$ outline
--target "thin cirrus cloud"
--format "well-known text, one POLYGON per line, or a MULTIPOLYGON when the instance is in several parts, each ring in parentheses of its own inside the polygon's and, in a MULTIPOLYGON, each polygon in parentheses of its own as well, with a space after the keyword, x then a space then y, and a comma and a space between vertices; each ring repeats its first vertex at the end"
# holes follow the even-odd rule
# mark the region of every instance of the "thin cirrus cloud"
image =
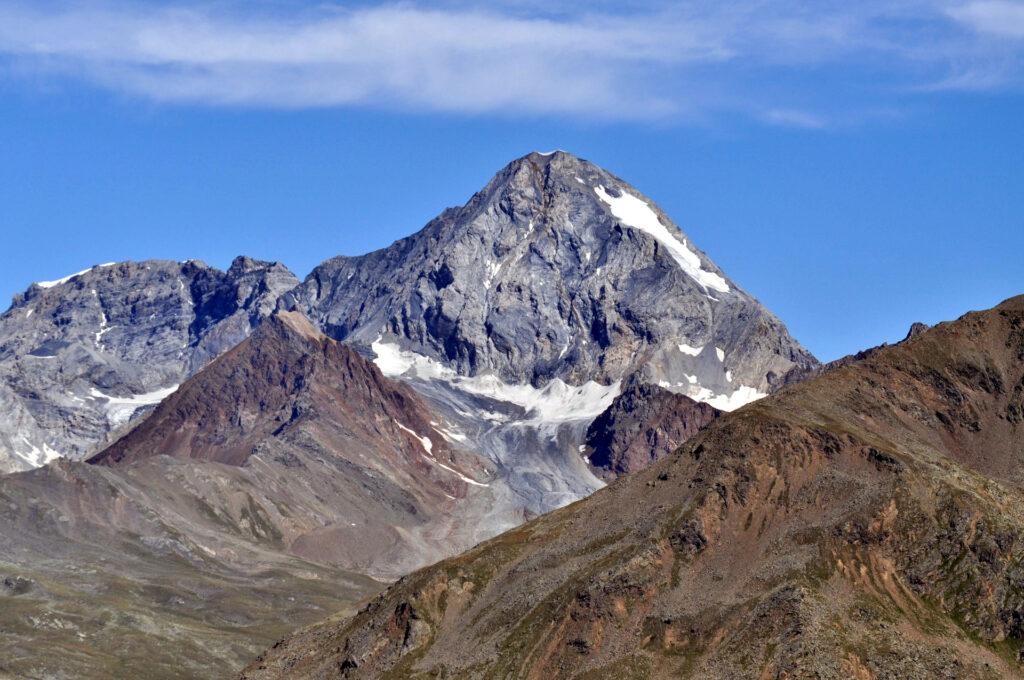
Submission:
POLYGON ((951 7, 948 11, 950 15, 959 21, 970 26, 980 32, 1013 39, 1024 39, 1024 3, 1005 0, 984 0, 951 7))
POLYGON ((863 2, 740 0, 731 4, 705 1, 645 5, 628 11, 597 0, 578 12, 568 3, 490 3, 372 4, 276 9, 261 4, 218 4, 216 11, 192 4, 13 3, 0 1, 0 77, 82 81, 114 91, 161 102, 288 108, 319 107, 379 107, 403 110, 473 114, 586 116, 601 119, 653 119, 709 116, 719 112, 746 114, 769 124, 819 129, 835 119, 836 92, 845 112, 888 105, 885 93, 946 89, 1017 88, 1024 43, 1024 3, 1006 0, 863 2), (873 101, 842 100, 843 77, 882 81, 873 101))

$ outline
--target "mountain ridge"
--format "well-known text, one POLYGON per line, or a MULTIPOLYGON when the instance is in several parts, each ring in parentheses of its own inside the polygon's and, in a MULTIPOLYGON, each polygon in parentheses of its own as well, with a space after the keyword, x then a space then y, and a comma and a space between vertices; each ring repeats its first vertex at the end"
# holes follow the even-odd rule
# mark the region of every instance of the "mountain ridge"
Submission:
POLYGON ((0 420, 0 470, 23 469, 41 464, 59 455, 77 459, 89 456, 137 416, 166 396, 185 378, 243 339, 276 305, 278 295, 297 284, 297 279, 279 263, 263 262, 240 256, 223 272, 198 261, 179 262, 156 260, 99 265, 46 285, 32 284, 0 318, 0 402, 5 414, 0 420))
POLYGON ((1024 556, 1024 479, 1020 471, 1024 415, 1024 295, 986 311, 973 312, 847 363, 717 419, 670 456, 584 499, 399 581, 350 620, 323 624, 298 633, 254 661, 240 676, 248 679, 289 678, 493 677, 564 678, 604 677, 801 678, 893 677, 954 679, 1020 677, 1023 642, 1020 557, 1024 556))

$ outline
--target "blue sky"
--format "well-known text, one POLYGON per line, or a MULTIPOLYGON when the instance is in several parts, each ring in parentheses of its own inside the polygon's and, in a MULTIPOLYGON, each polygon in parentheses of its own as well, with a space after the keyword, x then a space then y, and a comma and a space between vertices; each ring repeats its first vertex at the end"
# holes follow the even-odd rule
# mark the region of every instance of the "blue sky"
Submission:
POLYGON ((508 161, 535 149, 564 148, 604 166, 655 199, 728 274, 782 317, 796 337, 824 360, 901 336, 912 321, 936 322, 1024 291, 1024 3, 1007 1, 799 2, 553 2, 313 3, 0 2, 0 296, 22 290, 33 280, 56 278, 99 262, 142 258, 200 259, 225 267, 236 253, 281 260, 301 276, 330 255, 363 253, 414 231, 447 206, 461 204, 508 161))

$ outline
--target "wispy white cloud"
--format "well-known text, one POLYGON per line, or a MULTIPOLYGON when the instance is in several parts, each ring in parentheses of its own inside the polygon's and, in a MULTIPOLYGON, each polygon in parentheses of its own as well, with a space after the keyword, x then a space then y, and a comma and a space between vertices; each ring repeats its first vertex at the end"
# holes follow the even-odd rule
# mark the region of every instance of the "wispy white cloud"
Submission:
POLYGON ((979 32, 1016 39, 1024 39, 1024 2, 1013 2, 1009 0, 981 0, 950 7, 948 11, 951 17, 970 26, 979 32))
POLYGON ((827 121, 820 116, 809 112, 792 109, 771 109, 763 112, 762 117, 766 122, 775 125, 813 129, 819 129, 827 126, 827 121))
POLYGON ((86 80, 118 92, 166 102, 275 107, 371 106, 420 111, 583 116, 614 120, 708 115, 717 111, 740 111, 772 124, 812 128, 827 126, 832 98, 808 96, 818 83, 837 91, 844 73, 877 74, 904 90, 926 87, 1005 87, 1016 82, 1006 63, 1019 64, 1020 48, 985 40, 993 34, 1009 38, 1024 37, 1024 4, 1002 0, 956 3, 922 0, 844 2, 779 0, 698 1, 634 5, 594 1, 581 10, 568 3, 448 2, 425 4, 365 4, 352 8, 319 5, 298 9, 249 4, 216 4, 216 10, 193 4, 26 3, 0 1, 0 58, 15 72, 86 80))

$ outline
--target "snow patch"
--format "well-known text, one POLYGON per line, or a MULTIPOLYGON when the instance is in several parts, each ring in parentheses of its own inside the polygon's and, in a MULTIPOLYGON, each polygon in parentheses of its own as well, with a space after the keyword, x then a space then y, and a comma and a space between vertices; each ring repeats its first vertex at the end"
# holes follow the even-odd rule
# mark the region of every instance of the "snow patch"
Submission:
POLYGON ((523 408, 530 420, 545 422, 560 422, 595 417, 608 408, 620 391, 620 380, 607 386, 591 381, 579 386, 572 386, 557 378, 551 381, 540 389, 528 384, 524 385, 508 384, 493 375, 466 378, 461 377, 453 381, 454 385, 468 392, 517 405, 523 408))
POLYGON ((115 328, 111 326, 105 326, 95 333, 95 342, 98 347, 102 348, 101 340, 103 335, 104 335, 115 328))
MULTIPOLYGON (((113 327, 108 325, 108 317, 102 307, 100 311, 101 317, 100 329, 94 333, 94 342, 98 349, 105 349, 101 342, 103 335, 104 335, 115 327, 113 327)), ((96 291, 94 290, 91 292, 96 296, 96 291)))
POLYGON ((420 442, 426 453, 432 456, 432 441, 427 437, 418 435, 415 431, 407 427, 395 419, 395 421, 399 428, 409 433, 420 442))
POLYGON ((53 281, 44 281, 36 282, 36 285, 45 289, 51 288, 67 282, 76 277, 94 270, 95 269, 112 266, 117 263, 102 263, 94 266, 53 281))
MULTIPOLYGON (((748 386, 741 385, 731 392, 719 394, 710 389, 699 384, 697 376, 683 373, 687 383, 679 382, 673 384, 662 379, 657 383, 660 386, 684 394, 695 401, 707 403, 722 411, 731 411, 768 395, 748 386)), ((726 381, 732 383, 731 371, 726 371, 726 381)))
POLYGON ((698 384, 692 384, 684 393, 693 400, 706 403, 722 411, 732 411, 753 401, 768 396, 756 389, 742 384, 729 394, 717 394, 711 390, 698 384))
POLYGON ((62 456, 45 442, 43 442, 41 448, 30 441, 26 435, 20 435, 21 441, 29 448, 25 450, 14 449, 13 453, 18 457, 33 467, 40 467, 62 456))
POLYGON ((622 190, 618 197, 610 195, 603 186, 597 186, 595 191, 600 199, 610 206, 612 214, 625 225, 645 232, 665 247, 682 270, 706 290, 710 288, 721 292, 728 292, 730 288, 721 276, 703 269, 699 256, 687 247, 685 240, 681 241, 662 223, 652 208, 644 201, 622 190))
POLYGON ((769 395, 759 391, 755 388, 744 385, 741 385, 729 395, 716 395, 703 401, 723 411, 732 411, 740 407, 769 395))
POLYGON ((499 271, 501 266, 499 262, 486 261, 487 272, 485 279, 485 288, 490 289, 492 284, 493 280, 499 271))
POLYGON ((129 397, 118 397, 105 394, 94 387, 90 388, 90 396, 94 399, 101 399, 106 401, 104 408, 109 422, 114 426, 118 426, 128 421, 139 408, 159 403, 176 391, 179 385, 172 386, 129 397))
POLYGON ((444 438, 450 442, 455 442, 460 443, 466 441, 467 437, 465 434, 451 427, 446 428, 437 423, 432 422, 431 424, 434 430, 441 434, 444 438))
POLYGON ((468 477, 457 470, 444 464, 432 457, 424 456, 423 457, 428 461, 458 476, 463 481, 469 484, 480 487, 489 487, 489 484, 485 483, 481 483, 468 477))
POLYGON ((445 380, 455 387, 469 393, 517 405, 526 411, 528 419, 537 422, 561 422, 595 417, 605 410, 619 393, 621 380, 605 386, 591 380, 580 386, 569 385, 557 378, 539 388, 528 385, 507 384, 494 375, 466 377, 432 359, 401 348, 396 344, 383 342, 378 338, 370 347, 377 355, 374 362, 386 377, 402 376, 445 380))
POLYGON ((702 352, 704 348, 703 346, 697 347, 692 346, 685 343, 679 343, 678 346, 679 351, 685 354, 692 356, 698 356, 702 352))
POLYGON ((725 351, 719 347, 715 347, 716 356, 720 362, 724 362, 725 356, 725 351))
POLYGON ((382 342, 379 335, 378 339, 371 343, 371 348, 376 355, 374 362, 384 375, 388 377, 397 377, 410 372, 417 377, 428 379, 434 378, 450 379, 458 376, 454 371, 429 358, 411 351, 402 350, 397 344, 382 342))

